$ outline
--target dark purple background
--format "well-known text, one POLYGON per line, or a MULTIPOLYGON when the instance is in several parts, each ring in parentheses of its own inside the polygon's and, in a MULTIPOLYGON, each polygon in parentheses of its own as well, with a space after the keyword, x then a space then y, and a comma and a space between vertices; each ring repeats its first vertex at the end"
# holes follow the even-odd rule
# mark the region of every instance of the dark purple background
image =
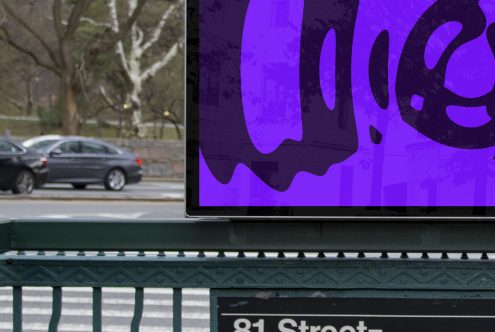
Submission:
MULTIPOLYGON (((230 183, 224 185, 217 181, 208 168, 200 152, 200 206, 491 206, 495 206, 495 191, 493 178, 494 148, 467 150, 449 147, 428 139, 402 120, 395 97, 395 83, 400 55, 408 34, 419 18, 435 1, 431 0, 361 0, 359 8, 353 45, 352 76, 354 106, 360 148, 353 156, 341 163, 332 166, 323 177, 303 172, 297 174, 288 190, 282 192, 273 190, 242 164, 238 165, 230 183), (377 105, 372 95, 368 74, 368 66, 372 45, 379 33, 387 29, 390 34, 389 90, 391 98, 389 107, 385 112, 377 105), (369 125, 375 126, 383 135, 383 142, 377 146, 370 141, 369 125)), ((300 140, 302 136, 299 79, 299 53, 304 0, 251 0, 245 22, 242 44, 241 82, 245 120, 252 142, 261 153, 271 153, 286 139, 300 140)), ((445 86, 463 97, 476 97, 488 93, 495 83, 495 60, 485 35, 459 48, 451 59, 448 68, 445 86)), ((326 103, 331 110, 335 101, 335 34, 330 32, 322 48, 320 68, 321 84, 326 103)), ((435 64, 445 47, 460 30, 460 24, 450 23, 434 34, 429 41, 425 57, 426 64, 435 64)), ((458 124, 467 127, 480 126, 491 120, 484 108, 450 107, 448 111, 449 118, 458 124)), ((480 4, 487 18, 488 23, 495 22, 495 3, 491 0, 481 0, 480 4)), ((201 93, 200 112, 209 97, 201 93)), ((199 43, 212 43, 212 35, 201 39, 199 43)), ((205 2, 212 4, 215 0, 201 0, 203 11, 205 2)))

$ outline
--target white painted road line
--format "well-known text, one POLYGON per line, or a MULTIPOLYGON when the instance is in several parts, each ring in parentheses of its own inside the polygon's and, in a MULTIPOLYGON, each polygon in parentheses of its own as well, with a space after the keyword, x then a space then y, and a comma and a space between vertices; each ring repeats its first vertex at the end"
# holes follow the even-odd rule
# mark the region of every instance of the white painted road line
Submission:
MULTIPOLYGON (((23 303, 52 303, 52 296, 29 296, 23 295, 23 303)), ((114 305, 134 305, 134 299, 128 299, 103 298, 103 304, 114 305)), ((76 304, 91 304, 93 303, 91 298, 71 297, 63 296, 63 303, 76 304)), ((170 300, 164 300, 144 299, 144 305, 155 306, 172 306, 174 301, 170 300)), ((188 307, 200 307, 209 305, 209 301, 183 301, 181 305, 188 307)), ((0 302, 5 301, 13 301, 13 297, 9 295, 0 295, 0 302)))

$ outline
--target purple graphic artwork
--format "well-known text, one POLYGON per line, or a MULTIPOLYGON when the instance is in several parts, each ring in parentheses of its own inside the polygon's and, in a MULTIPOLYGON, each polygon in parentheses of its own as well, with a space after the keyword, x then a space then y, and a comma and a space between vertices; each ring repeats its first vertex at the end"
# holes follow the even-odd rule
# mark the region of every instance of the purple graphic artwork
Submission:
POLYGON ((199 5, 199 138, 200 152, 199 197, 201 206, 495 206, 494 167, 495 139, 495 4, 490 0, 393 0, 200 0, 199 5))

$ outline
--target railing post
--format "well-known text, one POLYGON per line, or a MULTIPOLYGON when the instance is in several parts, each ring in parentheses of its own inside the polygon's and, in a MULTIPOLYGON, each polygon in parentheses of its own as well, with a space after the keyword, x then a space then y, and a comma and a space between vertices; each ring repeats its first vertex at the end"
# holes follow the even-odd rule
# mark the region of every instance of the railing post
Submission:
POLYGON ((51 319, 49 325, 49 332, 57 332, 58 330, 58 326, 60 321, 62 308, 62 288, 60 287, 53 287, 52 306, 52 314, 51 319))
POLYGON ((13 288, 13 331, 16 332, 22 332, 22 287, 16 286, 14 287, 13 288))
POLYGON ((102 330, 102 291, 101 287, 94 287, 93 290, 93 332, 101 332, 102 330))
POLYGON ((142 287, 139 287, 135 288, 135 302, 134 315, 131 324, 131 332, 139 332, 140 325, 143 313, 144 301, 144 290, 142 287))
POLYGON ((178 288, 174 288, 173 291, 173 332, 181 332, 182 330, 182 289, 178 288))

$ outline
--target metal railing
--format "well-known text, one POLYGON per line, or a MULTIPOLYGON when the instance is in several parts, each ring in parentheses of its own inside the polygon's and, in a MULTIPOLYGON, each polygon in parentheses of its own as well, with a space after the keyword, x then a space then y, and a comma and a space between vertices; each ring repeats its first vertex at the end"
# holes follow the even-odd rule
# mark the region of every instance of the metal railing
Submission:
POLYGON ((489 292, 495 290, 495 261, 490 254, 495 252, 495 224, 486 222, 456 222, 430 223, 413 220, 378 223, 280 221, 240 222, 205 220, 131 221, 22 220, 0 222, 0 287, 13 287, 13 331, 22 331, 23 287, 52 287, 52 310, 48 331, 57 331, 61 319, 63 287, 92 287, 92 331, 102 331, 102 287, 131 287, 135 289, 134 310, 130 331, 138 331, 143 318, 144 288, 173 288, 173 331, 182 331, 182 288, 235 289, 313 289, 365 291, 374 290, 384 293, 395 291, 489 292))

